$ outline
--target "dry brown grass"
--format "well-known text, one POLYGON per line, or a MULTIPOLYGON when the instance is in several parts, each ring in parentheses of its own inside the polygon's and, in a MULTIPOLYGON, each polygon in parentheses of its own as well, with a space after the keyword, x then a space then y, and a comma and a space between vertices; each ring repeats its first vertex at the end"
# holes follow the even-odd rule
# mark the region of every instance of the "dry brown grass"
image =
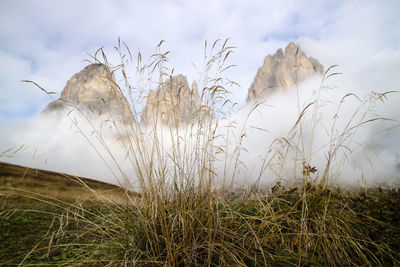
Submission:
MULTIPOLYGON (((299 118, 288 136, 275 141, 273 160, 280 154, 281 160, 275 161, 266 159, 262 171, 274 165, 278 172, 287 166, 288 155, 297 155, 294 161, 297 174, 294 188, 283 187, 277 184, 270 195, 257 195, 257 183, 249 194, 240 201, 234 202, 226 196, 231 193, 232 187, 218 187, 217 180, 230 185, 235 178, 241 149, 242 134, 234 145, 238 147, 229 166, 225 165, 225 169, 233 168, 233 172, 224 171, 224 177, 217 176, 216 154, 226 155, 228 143, 217 146, 219 118, 229 115, 230 108, 226 108, 229 93, 224 86, 231 81, 222 78, 226 68, 227 59, 233 48, 226 43, 216 42, 206 49, 203 74, 200 79, 199 87, 203 88, 202 99, 210 108, 211 115, 207 119, 201 118, 190 127, 180 128, 176 124, 160 127, 155 119, 147 129, 140 123, 116 125, 116 131, 121 136, 119 140, 134 171, 133 177, 139 184, 141 197, 137 198, 123 192, 127 198, 127 205, 107 205, 104 209, 93 212, 78 204, 66 210, 68 219, 54 235, 58 241, 68 234, 68 222, 73 219, 84 231, 71 241, 51 245, 60 248, 66 248, 73 257, 59 261, 59 264, 69 265, 174 266, 297 266, 320 265, 343 266, 374 266, 384 264, 384 259, 390 259, 392 263, 398 264, 398 253, 371 239, 367 232, 373 228, 373 218, 363 215, 349 204, 354 197, 351 192, 343 192, 332 184, 331 165, 337 152, 352 141, 353 130, 362 125, 375 121, 361 115, 361 121, 350 118, 350 124, 341 132, 333 130, 332 140, 337 146, 327 144, 327 154, 326 171, 317 179, 312 179, 313 169, 311 165, 313 154, 312 142, 317 125, 318 99, 299 110, 299 118), (310 127, 311 136, 306 137, 302 127, 310 127), (311 118, 311 123, 304 123, 305 118, 311 118), (311 139, 311 143, 303 142, 311 139)), ((136 66, 137 73, 146 77, 155 73, 157 83, 161 83, 173 73, 165 67, 168 53, 161 50, 162 41, 148 63, 142 64, 140 53, 135 64, 128 49, 129 57, 124 55, 119 41, 117 49, 122 61, 116 66, 111 66, 101 48, 102 60, 94 56, 94 60, 107 65, 113 73, 119 71, 123 74, 123 85, 116 84, 115 90, 120 90, 130 97, 132 103, 140 103, 144 92, 127 76, 129 64, 136 66)), ((129 189, 131 178, 122 169, 98 129, 94 127, 93 132, 108 155, 98 154, 108 167, 116 163, 116 178, 129 189)), ((133 114, 139 122, 140 112, 136 106, 132 105, 133 114)), ((322 83, 331 74, 325 73, 322 83)), ((90 143, 95 149, 97 144, 90 143)), ((22 264, 29 258, 24 257, 22 264)))
MULTIPOLYGON (((66 174, 43 170, 29 168, 7 163, 0 162, 0 193, 3 200, 7 199, 6 204, 10 206, 14 204, 20 206, 24 201, 27 205, 32 204, 32 199, 45 199, 49 200, 54 199, 71 203, 90 201, 119 204, 121 205, 129 203, 126 192, 134 197, 135 193, 130 193, 123 189, 117 186, 82 177, 78 177, 66 174)), ((40 202, 36 202, 35 206, 40 202)))

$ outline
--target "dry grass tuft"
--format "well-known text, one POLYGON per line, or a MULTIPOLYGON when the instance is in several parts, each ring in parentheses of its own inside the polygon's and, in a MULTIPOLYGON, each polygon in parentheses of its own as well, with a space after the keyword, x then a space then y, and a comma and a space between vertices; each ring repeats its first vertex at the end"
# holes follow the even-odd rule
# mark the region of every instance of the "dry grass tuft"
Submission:
MULTIPOLYGON (((156 119, 146 127, 141 123, 115 124, 121 145, 134 171, 133 177, 137 184, 132 183, 133 179, 124 172, 97 128, 93 127, 94 134, 105 148, 107 155, 98 154, 107 166, 116 166, 115 177, 126 189, 124 196, 127 203, 112 200, 98 207, 87 207, 75 204, 69 206, 59 218, 60 222, 59 228, 54 233, 49 244, 47 258, 53 250, 67 251, 72 256, 57 260, 57 264, 71 265, 144 266, 298 266, 321 265, 344 266, 399 264, 399 251, 390 250, 384 242, 378 242, 370 236, 377 222, 374 218, 363 213, 361 196, 335 186, 334 181, 340 173, 341 160, 337 161, 338 154, 350 153, 355 132, 364 124, 384 119, 379 117, 368 117, 368 109, 356 109, 343 129, 338 130, 333 122, 329 144, 325 146, 327 155, 325 169, 320 177, 315 177, 316 170, 312 165, 314 153, 313 141, 318 124, 318 115, 320 107, 320 94, 325 80, 335 75, 329 68, 323 78, 314 100, 299 110, 299 117, 288 136, 275 141, 271 146, 271 152, 266 157, 261 172, 268 168, 274 169, 277 176, 286 179, 284 172, 289 160, 294 162, 296 179, 287 185, 278 181, 269 194, 260 194, 257 182, 247 195, 233 201, 229 196, 234 194, 232 185, 240 163, 241 143, 245 135, 239 135, 234 154, 225 164, 224 177, 217 177, 217 154, 227 158, 228 142, 225 137, 218 134, 219 119, 228 116, 234 105, 229 100, 226 85, 233 82, 223 78, 224 72, 234 65, 227 65, 228 59, 234 48, 226 42, 215 41, 210 48, 206 42, 204 65, 198 86, 202 89, 202 101, 209 106, 209 114, 186 127, 179 127, 175 124, 160 126, 156 119), (126 193, 137 188, 141 194, 138 198, 126 193)), ((141 86, 161 84, 173 74, 166 66, 168 51, 162 51, 161 41, 148 63, 143 63, 140 52, 135 63, 128 48, 119 41, 116 49, 122 60, 115 66, 110 64, 101 48, 93 57, 94 61, 106 64, 113 73, 121 72, 122 82, 113 89, 123 91, 129 98, 134 116, 138 122, 141 116, 140 103, 144 103, 145 90, 141 86), (134 79, 128 75, 133 69, 136 73, 134 79)), ((362 108, 387 95, 387 94, 373 96, 359 103, 362 108)), ((20 264, 29 263, 29 257, 24 257, 20 264)), ((44 249, 36 246, 32 251, 44 249)))

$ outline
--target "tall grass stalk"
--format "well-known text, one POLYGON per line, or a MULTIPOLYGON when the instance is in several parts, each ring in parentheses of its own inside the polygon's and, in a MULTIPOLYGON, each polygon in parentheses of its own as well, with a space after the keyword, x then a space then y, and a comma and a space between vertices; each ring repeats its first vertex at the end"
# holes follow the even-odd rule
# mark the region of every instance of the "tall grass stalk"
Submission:
MULTIPOLYGON (((265 158, 258 180, 247 197, 234 201, 230 197, 233 193, 233 184, 239 167, 246 122, 235 127, 242 127, 237 138, 233 155, 228 155, 231 128, 227 127, 225 136, 218 131, 220 119, 228 116, 234 105, 229 101, 227 85, 234 83, 224 78, 224 72, 233 66, 227 64, 229 56, 235 49, 227 43, 218 40, 210 46, 205 45, 204 67, 199 82, 203 104, 199 109, 197 120, 182 128, 177 116, 170 117, 168 124, 160 124, 160 119, 168 114, 160 114, 145 124, 139 123, 145 96, 144 86, 158 86, 166 83, 174 73, 166 67, 169 52, 162 50, 162 41, 157 47, 156 52, 147 63, 143 63, 141 53, 134 59, 128 47, 119 41, 116 50, 122 60, 115 66, 108 61, 102 48, 91 58, 96 62, 104 64, 111 70, 107 78, 113 81, 116 73, 122 79, 114 82, 113 92, 121 91, 129 98, 135 121, 112 120, 118 140, 134 173, 126 173, 98 128, 92 125, 97 143, 87 139, 126 190, 129 201, 126 205, 108 204, 95 212, 88 210, 83 206, 72 206, 61 219, 66 220, 63 226, 67 226, 70 220, 76 220, 83 230, 73 243, 59 244, 52 242, 51 246, 67 247, 78 256, 62 263, 67 264, 95 264, 130 266, 243 266, 290 265, 298 266, 317 265, 347 266, 356 265, 380 265, 382 257, 392 257, 392 253, 372 241, 362 229, 372 227, 372 221, 352 209, 348 200, 357 197, 351 192, 335 187, 333 181, 340 172, 340 168, 333 172, 333 165, 342 166, 343 162, 335 160, 339 153, 350 153, 355 132, 366 123, 384 119, 379 117, 372 118, 360 113, 363 109, 356 109, 340 132, 336 127, 337 115, 333 121, 330 133, 330 142, 323 148, 313 148, 315 132, 319 126, 320 94, 326 79, 336 75, 330 67, 325 73, 315 99, 299 108, 299 118, 287 136, 273 141, 265 158), (285 185, 278 182, 269 194, 258 194, 258 183, 266 169, 271 169, 280 179, 285 180, 289 161, 294 161, 295 180, 285 185), (312 165, 315 150, 326 149, 326 163, 322 175, 318 177, 312 165), (223 177, 218 176, 218 161, 224 158, 223 177), (140 197, 130 195, 128 191, 140 191, 140 197), (133 70, 134 79, 130 76, 133 70)), ((386 92, 360 101, 360 107, 364 107, 386 92)), ((54 237, 60 239, 67 232, 61 227, 54 237)), ((84 136, 89 136, 75 123, 84 136)), ((123 118, 122 103, 119 115, 123 118)), ((343 100, 354 96, 346 95, 343 100)), ((249 115, 256 109, 256 104, 249 115)), ((177 115, 177 110, 170 110, 177 115)))

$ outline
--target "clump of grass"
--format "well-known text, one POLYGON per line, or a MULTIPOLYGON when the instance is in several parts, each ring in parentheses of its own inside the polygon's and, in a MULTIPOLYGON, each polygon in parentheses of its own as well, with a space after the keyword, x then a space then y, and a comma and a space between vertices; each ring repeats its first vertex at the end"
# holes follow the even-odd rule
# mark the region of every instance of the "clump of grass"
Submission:
MULTIPOLYGON (((400 195, 394 191, 369 190, 361 193, 347 192, 340 190, 324 191, 310 186, 308 204, 310 211, 306 219, 307 232, 301 230, 302 214, 302 200, 300 190, 293 188, 275 188, 275 192, 267 197, 251 199, 234 203, 215 203, 213 218, 220 220, 219 232, 214 232, 211 265, 238 264, 249 266, 323 265, 394 265, 398 263, 399 240, 400 230, 398 226, 399 219, 396 211, 400 202, 400 195), (226 242, 227 247, 222 248, 217 245, 226 242), (354 255, 345 254, 353 251, 354 255), (357 257, 364 254, 365 258, 357 257)), ((83 205, 69 204, 58 208, 51 204, 35 210, 1 208, 0 239, 8 241, 0 243, 0 260, 2 264, 22 264, 91 265, 119 265, 135 263, 140 266, 165 264, 167 251, 162 225, 166 225, 165 221, 160 222, 153 218, 145 220, 146 207, 132 209, 127 206, 93 203, 83 205), (159 254, 153 255, 150 246, 156 244, 159 254), (146 231, 158 241, 146 237, 146 231), (143 225, 149 221, 155 221, 150 225, 143 225)), ((195 242, 202 242, 204 246, 192 247, 192 244, 182 243, 182 226, 173 218, 173 205, 168 205, 168 212, 172 212, 169 217, 175 234, 174 238, 180 245, 173 250, 176 254, 175 264, 203 265, 207 263, 208 235, 204 232, 211 218, 196 223, 188 227, 195 242), (184 261, 185 256, 192 260, 184 261)))
MULTIPOLYGON (((199 266, 336 265, 344 266, 361 265, 379 265, 389 262, 398 264, 398 251, 389 250, 384 242, 377 242, 372 236, 376 220, 362 210, 363 203, 358 195, 335 186, 331 181, 332 176, 331 167, 338 152, 350 142, 355 130, 364 124, 375 120, 362 115, 359 120, 354 122, 354 115, 342 132, 337 132, 334 123, 326 161, 326 167, 320 179, 310 179, 316 169, 311 166, 313 152, 312 143, 317 120, 319 93, 314 101, 301 110, 297 121, 288 137, 277 140, 273 145, 271 160, 266 157, 262 171, 270 167, 280 170, 286 167, 288 155, 294 151, 296 175, 291 187, 277 183, 269 194, 258 194, 257 182, 247 195, 235 201, 230 198, 232 187, 225 187, 234 181, 241 149, 240 145, 244 135, 240 136, 232 159, 234 172, 224 171, 224 177, 217 177, 217 156, 229 151, 215 140, 225 140, 217 131, 220 117, 229 116, 227 84, 232 82, 222 78, 228 57, 234 49, 226 43, 216 42, 206 52, 203 74, 201 78, 202 100, 209 108, 207 113, 201 112, 197 121, 184 128, 173 123, 161 126, 156 119, 146 126, 139 123, 114 124, 127 159, 135 172, 129 175, 125 173, 100 133, 94 126, 92 130, 109 155, 100 155, 108 166, 117 165, 116 177, 126 188, 127 205, 107 204, 89 209, 82 205, 71 205, 60 218, 60 227, 53 235, 49 247, 66 251, 74 255, 57 263, 68 265, 84 265, 199 266), (311 143, 307 143, 304 126, 311 127, 311 143), (311 124, 304 122, 312 104, 315 108, 311 112, 311 124), (127 192, 138 188, 141 196, 133 196, 127 192), (74 223, 77 228, 69 228, 74 223), (133 185, 132 178, 138 183, 133 185)), ((113 90, 120 90, 129 96, 131 103, 143 103, 143 84, 157 85, 164 82, 173 74, 166 66, 168 52, 161 52, 162 41, 148 63, 143 64, 139 53, 136 64, 137 84, 129 77, 132 55, 126 46, 128 56, 122 53, 120 40, 116 49, 121 57, 121 62, 115 66, 110 64, 102 50, 102 62, 95 54, 94 60, 108 66, 111 80, 114 73, 121 72, 123 84, 115 83, 113 90), (156 74, 156 83, 151 79, 156 74)), ((133 116, 139 121, 141 112, 136 105, 132 105, 133 116)), ((323 81, 330 76, 329 70, 325 74, 323 81)))

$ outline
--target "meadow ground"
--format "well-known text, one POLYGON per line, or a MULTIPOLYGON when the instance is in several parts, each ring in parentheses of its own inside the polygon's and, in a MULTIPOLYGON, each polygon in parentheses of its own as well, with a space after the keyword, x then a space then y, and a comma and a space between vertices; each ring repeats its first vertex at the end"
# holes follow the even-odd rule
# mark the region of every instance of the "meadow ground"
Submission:
MULTIPOLYGON (((15 265, 21 263, 26 256, 25 264, 44 263, 51 263, 75 257, 62 249, 51 250, 52 235, 61 227, 63 215, 67 214, 69 210, 77 205, 82 205, 91 210, 101 209, 107 203, 115 203, 122 205, 127 203, 124 190, 116 186, 84 178, 43 170, 32 169, 16 165, 0 162, 0 265, 15 265), (39 249, 30 254, 33 248, 39 249)), ((69 235, 79 234, 79 227, 71 225, 71 232, 65 236, 63 242, 70 240, 69 235)))
MULTIPOLYGON (((164 253, 169 249, 159 250, 151 247, 151 241, 135 240, 140 233, 145 239, 150 237, 139 221, 127 217, 138 211, 130 207, 133 198, 143 198, 138 194, 126 195, 125 191, 115 186, 83 178, 80 181, 67 175, 39 170, 34 170, 1 162, 0 169, 0 265, 85 265, 117 265, 129 262, 135 262, 140 266, 154 266, 166 264, 179 265, 199 265, 208 263, 212 266, 229 265, 235 262, 250 266, 262 266, 266 263, 273 266, 300 265, 332 265, 349 266, 358 264, 395 266, 399 265, 400 239, 400 194, 398 189, 386 189, 376 188, 357 192, 338 189, 321 190, 310 185, 307 192, 307 218, 304 218, 304 200, 299 188, 275 188, 273 193, 266 196, 261 196, 234 201, 215 199, 215 206, 209 208, 219 215, 212 218, 208 215, 205 221, 215 220, 215 224, 225 224, 215 228, 225 233, 214 233, 214 250, 219 255, 212 255, 208 262, 205 251, 212 250, 210 246, 193 248, 188 244, 184 247, 175 247, 172 254, 164 253), (340 245, 352 246, 347 239, 339 234, 352 234, 349 240, 359 240, 357 246, 348 250, 365 256, 345 254, 346 248, 334 247, 340 245), (133 255, 138 245, 133 242, 142 242, 141 255, 133 255), (217 246, 220 244, 229 244, 230 254, 217 246), (347 217, 351 220, 351 224, 336 221, 347 217), (318 227, 318 222, 325 224, 326 229, 322 232, 318 227), (95 193, 83 186, 82 182, 86 183, 95 193), (252 229, 255 239, 250 236, 248 229, 252 229), (329 236, 323 243, 323 232, 329 236), (319 216, 324 213, 326 218, 323 222, 319 216), (273 213, 274 219, 265 215, 273 213), (135 233, 134 227, 138 227, 139 233, 135 233), (259 244, 255 247, 254 240, 258 240, 259 244), (347 226, 351 229, 340 229, 347 226), (195 252, 199 255, 188 255, 195 252), (113 225, 120 222, 121 226, 113 225)), ((200 224, 193 223, 191 242, 199 242, 203 235, 200 224)), ((174 235, 185 234, 187 230, 182 226, 175 226, 174 235)), ((159 238, 169 233, 155 227, 154 232, 159 238)), ((173 206, 178 203, 165 203, 167 211, 177 213, 173 206)), ((175 241, 185 246, 185 236, 174 236, 175 241)), ((196 218, 196 208, 188 203, 186 212, 192 212, 196 218)), ((167 247, 167 240, 160 240, 167 247)), ((162 229, 162 224, 158 221, 157 225, 162 229)), ((169 246, 175 246, 175 242, 170 242, 169 246)))

